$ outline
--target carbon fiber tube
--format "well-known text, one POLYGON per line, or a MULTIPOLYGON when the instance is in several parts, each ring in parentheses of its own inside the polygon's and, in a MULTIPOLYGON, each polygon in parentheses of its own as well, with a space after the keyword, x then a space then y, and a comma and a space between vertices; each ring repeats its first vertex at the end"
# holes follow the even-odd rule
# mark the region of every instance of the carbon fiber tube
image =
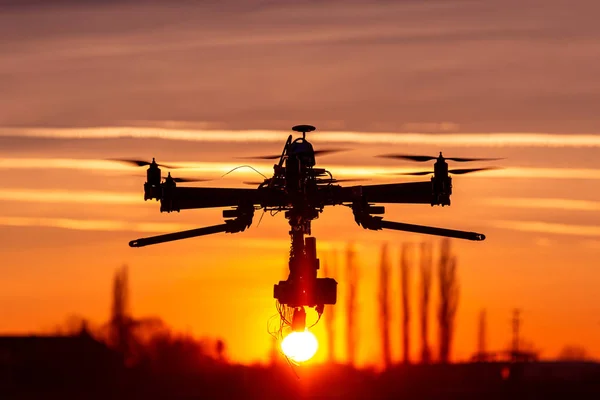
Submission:
POLYGON ((380 220, 380 228, 418 233, 441 236, 476 241, 481 241, 485 240, 485 235, 479 233, 462 231, 448 229, 417 225, 380 220))
POLYGON ((229 224, 221 224, 219 225, 206 227, 184 231, 160 235, 133 240, 129 242, 129 247, 140 247, 183 239, 207 235, 223 232, 227 230, 229 224))

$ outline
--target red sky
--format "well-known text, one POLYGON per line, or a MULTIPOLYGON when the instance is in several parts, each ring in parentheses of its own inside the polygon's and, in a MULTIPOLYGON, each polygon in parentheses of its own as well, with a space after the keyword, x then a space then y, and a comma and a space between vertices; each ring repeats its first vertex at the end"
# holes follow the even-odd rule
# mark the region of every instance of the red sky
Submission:
MULTIPOLYGON (((279 152, 292 125, 309 122, 319 129, 310 137, 315 147, 341 146, 353 150, 317 160, 337 177, 367 177, 378 183, 395 181, 386 173, 422 167, 373 157, 385 151, 503 158, 501 170, 454 178, 453 207, 388 206, 387 219, 483 232, 489 238, 483 243, 453 241, 462 286, 454 358, 466 358, 474 351, 478 310, 487 308, 490 349, 501 349, 509 341, 511 308, 523 308, 523 335, 551 358, 566 344, 578 344, 600 359, 600 270, 600 188, 600 132, 599 101, 600 31, 593 18, 600 11, 595 1, 567 2, 499 2, 300 2, 281 7, 267 2, 222 3, 213 6, 152 1, 119 3, 62 1, 53 6, 0 4, 0 57, 0 247, 3 257, 0 287, 0 332, 30 332, 51 328, 69 314, 81 314, 99 322, 107 318, 113 270, 125 262, 130 268, 134 314, 160 316, 178 329, 226 338, 232 358, 243 362, 265 359, 270 344, 265 322, 275 312, 271 285, 283 277, 288 247, 286 220, 281 216, 267 217, 240 235, 222 235, 139 249, 128 248, 127 242, 140 236, 221 223, 218 209, 160 215, 157 204, 142 202, 143 170, 102 160, 120 157, 156 158, 163 162, 187 163, 192 168, 180 174, 216 178, 241 162, 236 157, 279 152)), ((379 245, 387 240, 396 258, 399 244, 429 239, 411 234, 364 231, 354 223, 349 209, 331 208, 312 225, 320 251, 335 249, 342 253, 347 242, 360 243, 360 313, 360 363, 378 363, 377 324, 377 274, 379 245)), ((236 187, 258 175, 242 170, 205 185, 236 187)), ((343 334, 344 302, 336 307, 338 328, 343 334)), ((272 165, 261 161, 251 164, 267 175, 272 165)), ((393 333, 397 336, 398 308, 394 303, 393 333)), ((341 300, 345 293, 345 276, 339 273, 341 300)), ((340 338, 338 353, 343 360, 343 342, 340 338)), ((392 284, 397 297, 397 273, 392 284)))

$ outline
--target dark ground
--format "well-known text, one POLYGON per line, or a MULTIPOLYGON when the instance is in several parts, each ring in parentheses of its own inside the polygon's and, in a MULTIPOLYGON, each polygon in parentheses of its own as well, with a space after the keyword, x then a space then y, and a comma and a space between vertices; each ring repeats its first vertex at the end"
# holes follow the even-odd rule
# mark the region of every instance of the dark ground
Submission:
POLYGON ((589 362, 503 362, 393 366, 383 373, 367 370, 359 370, 343 365, 298 366, 292 368, 283 359, 271 366, 244 366, 227 363, 222 355, 203 352, 195 342, 178 339, 157 340, 136 358, 135 363, 127 362, 115 351, 84 333, 73 336, 0 336, 0 399, 103 399, 258 399, 262 400, 305 399, 462 399, 466 398, 503 399, 542 399, 557 398, 580 399, 600 399, 600 364, 589 362))
POLYGON ((164 399, 291 399, 395 399, 400 398, 423 399, 455 399, 474 398, 497 399, 547 399, 551 398, 600 399, 600 365, 576 363, 539 363, 506 365, 502 364, 471 364, 440 366, 418 366, 396 367, 382 373, 339 366, 296 367, 296 375, 287 364, 270 367, 252 367, 213 363, 193 372, 170 371, 167 364, 160 372, 141 367, 126 369, 90 370, 86 368, 71 370, 50 367, 47 371, 22 370, 9 376, 3 373, 0 399, 164 399), (509 371, 506 380, 501 376, 509 371))

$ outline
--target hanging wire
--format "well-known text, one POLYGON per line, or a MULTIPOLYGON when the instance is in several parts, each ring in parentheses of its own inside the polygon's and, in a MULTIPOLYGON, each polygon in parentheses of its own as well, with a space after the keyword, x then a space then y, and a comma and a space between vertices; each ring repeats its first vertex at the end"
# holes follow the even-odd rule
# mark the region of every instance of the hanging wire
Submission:
POLYGON ((259 227, 262 220, 264 216, 266 211, 263 211, 256 227, 257 228, 259 227))
MULTIPOLYGON (((295 308, 282 304, 276 299, 276 306, 277 314, 272 315, 267 322, 267 331, 277 342, 280 354, 284 356, 287 362, 297 379, 301 379, 295 368, 301 364, 289 358, 281 349, 280 345, 284 337, 284 329, 291 329, 291 321, 292 321, 295 308), (279 325, 275 325, 274 321, 279 315, 279 325)), ((321 319, 323 312, 319 311, 317 319, 308 329, 310 329, 316 325, 321 319)))
POLYGON ((221 176, 221 178, 224 177, 234 171, 241 168, 249 168, 251 169, 266 179, 267 179, 267 176, 266 176, 253 167, 249 165, 242 165, 237 167, 236 167, 221 176))
POLYGON ((308 327, 310 328, 307 329, 310 329, 314 327, 316 325, 317 325, 321 318, 323 313, 321 311, 319 314, 318 312, 318 317, 315 323, 308 327))

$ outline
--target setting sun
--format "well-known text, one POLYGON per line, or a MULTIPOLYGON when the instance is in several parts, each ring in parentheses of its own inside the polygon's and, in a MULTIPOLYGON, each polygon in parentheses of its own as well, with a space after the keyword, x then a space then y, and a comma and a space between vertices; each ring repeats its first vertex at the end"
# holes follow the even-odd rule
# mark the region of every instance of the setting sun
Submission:
POLYGON ((287 357, 296 362, 305 362, 312 358, 315 354, 318 348, 318 343, 314 334, 307 330, 303 332, 292 332, 284 338, 281 344, 281 348, 283 352, 287 357))

